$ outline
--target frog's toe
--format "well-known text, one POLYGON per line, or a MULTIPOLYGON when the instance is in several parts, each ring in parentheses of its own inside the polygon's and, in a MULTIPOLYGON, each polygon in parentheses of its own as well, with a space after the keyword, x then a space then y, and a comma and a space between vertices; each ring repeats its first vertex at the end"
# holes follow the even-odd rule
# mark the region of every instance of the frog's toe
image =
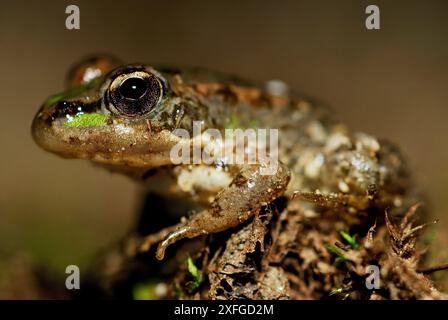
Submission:
POLYGON ((184 238, 187 237, 189 232, 190 232, 190 228, 188 226, 184 226, 172 232, 160 243, 159 244, 156 253, 156 258, 159 260, 163 260, 165 253, 167 247, 184 238))
POLYGON ((163 229, 158 232, 144 237, 141 242, 139 246, 139 251, 143 253, 149 251, 153 245, 164 240, 165 239, 172 233, 176 231, 179 227, 178 225, 173 225, 175 226, 168 227, 163 229))

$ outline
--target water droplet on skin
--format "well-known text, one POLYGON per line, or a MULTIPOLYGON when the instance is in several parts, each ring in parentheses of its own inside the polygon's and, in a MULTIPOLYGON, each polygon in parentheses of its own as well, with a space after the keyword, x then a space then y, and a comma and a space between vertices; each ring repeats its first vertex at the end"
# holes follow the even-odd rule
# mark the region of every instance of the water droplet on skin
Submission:
POLYGON ((348 185, 343 181, 339 181, 338 183, 338 187, 340 191, 344 193, 348 193, 350 190, 348 185))
POLYGON ((101 70, 96 68, 92 68, 90 67, 88 68, 87 68, 83 76, 83 82, 86 83, 101 75, 101 70))
POLYGON ((280 80, 271 80, 266 83, 266 91, 271 95, 276 96, 285 97, 288 95, 289 91, 289 86, 284 82, 280 80))
POLYGON ((249 179, 247 182, 248 189, 249 188, 253 188, 255 185, 255 181, 253 179, 249 179))

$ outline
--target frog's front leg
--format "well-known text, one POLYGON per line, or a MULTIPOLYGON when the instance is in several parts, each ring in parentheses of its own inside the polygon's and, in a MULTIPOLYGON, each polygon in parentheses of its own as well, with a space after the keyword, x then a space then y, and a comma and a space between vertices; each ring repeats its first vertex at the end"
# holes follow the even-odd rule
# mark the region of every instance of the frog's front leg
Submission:
MULTIPOLYGON (((237 226, 248 219, 261 209, 262 206, 266 205, 283 194, 287 187, 290 177, 289 169, 283 164, 279 163, 277 171, 271 175, 263 175, 262 165, 258 164, 244 166, 232 181, 229 186, 219 192, 209 208, 202 211, 192 217, 188 220, 177 225, 174 231, 168 234, 159 245, 157 250, 156 257, 161 261, 164 257, 165 251, 168 246, 184 238, 193 238, 205 234, 216 233, 237 226)), ((150 243, 144 242, 145 249, 149 248, 150 244, 164 234, 161 231, 160 236, 151 236, 150 243)))

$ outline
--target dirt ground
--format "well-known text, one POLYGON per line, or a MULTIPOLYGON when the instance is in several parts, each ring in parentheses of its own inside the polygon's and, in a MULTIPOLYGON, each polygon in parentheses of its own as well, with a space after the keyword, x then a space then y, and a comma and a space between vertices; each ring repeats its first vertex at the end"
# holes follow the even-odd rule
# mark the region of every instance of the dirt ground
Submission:
POLYGON ((27 256, 15 256, 5 265, 0 284, 3 299, 20 299, 49 298, 53 299, 90 298, 175 299, 360 299, 366 300, 393 299, 448 299, 447 295, 437 289, 430 275, 440 272, 446 272, 448 265, 427 267, 425 255, 432 248, 419 236, 425 228, 430 228, 436 222, 415 223, 422 220, 419 216, 419 204, 414 205, 401 215, 392 217, 387 211, 354 215, 343 208, 321 209, 312 209, 293 199, 281 199, 265 207, 249 222, 238 228, 179 245, 163 263, 154 263, 154 250, 144 253, 135 252, 133 234, 98 254, 98 259, 91 267, 90 282, 74 295, 62 289, 45 269, 37 268, 27 256), (378 288, 369 287, 371 271, 372 266, 378 267, 378 288))

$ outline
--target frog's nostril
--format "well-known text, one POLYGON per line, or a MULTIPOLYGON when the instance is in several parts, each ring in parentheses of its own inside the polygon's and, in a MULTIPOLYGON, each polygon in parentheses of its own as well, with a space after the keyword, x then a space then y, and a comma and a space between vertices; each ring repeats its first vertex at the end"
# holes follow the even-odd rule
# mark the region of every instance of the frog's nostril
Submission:
POLYGON ((56 106, 56 109, 59 109, 57 110, 64 113, 73 112, 76 108, 76 104, 72 102, 66 101, 63 100, 63 101, 58 102, 56 106))
POLYGON ((79 106, 77 103, 63 100, 57 103, 54 107, 51 117, 53 119, 61 118, 62 117, 73 116, 77 113, 81 111, 79 106))

